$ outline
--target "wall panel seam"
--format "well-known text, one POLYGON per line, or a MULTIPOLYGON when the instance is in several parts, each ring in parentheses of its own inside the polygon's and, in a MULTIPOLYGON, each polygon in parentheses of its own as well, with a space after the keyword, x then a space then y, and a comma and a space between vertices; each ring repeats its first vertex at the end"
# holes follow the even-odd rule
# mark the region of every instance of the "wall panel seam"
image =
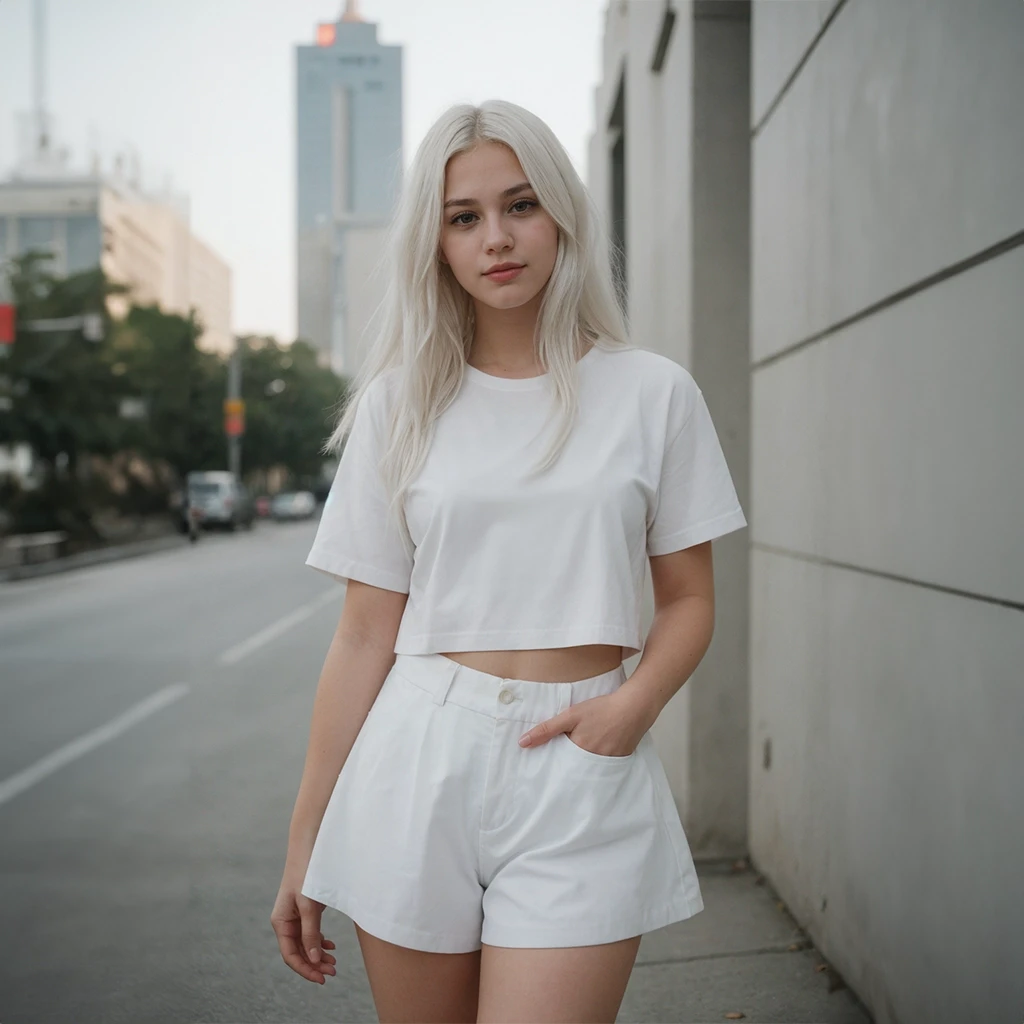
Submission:
MULTIPOLYGON (((841 9, 845 6, 847 0, 836 0, 835 5, 829 13, 799 60, 756 125, 751 130, 752 139, 756 137, 776 110, 785 96, 796 80, 841 9)), ((790 0, 790 2, 799 2, 799 0, 790 0)))
POLYGON ((929 581, 844 562, 817 555, 752 540, 749 546, 751 550, 755 550, 812 564, 854 572, 981 602, 1024 612, 1024 601, 1016 601, 966 590, 929 581))
POLYGON ((925 277, 885 297, 825 328, 770 355, 751 362, 752 371, 761 370, 815 343, 840 332, 853 325, 888 309, 901 302, 963 273, 984 264, 1017 248, 1024 244, 1024 231, 1020 231, 975 254, 925 277))

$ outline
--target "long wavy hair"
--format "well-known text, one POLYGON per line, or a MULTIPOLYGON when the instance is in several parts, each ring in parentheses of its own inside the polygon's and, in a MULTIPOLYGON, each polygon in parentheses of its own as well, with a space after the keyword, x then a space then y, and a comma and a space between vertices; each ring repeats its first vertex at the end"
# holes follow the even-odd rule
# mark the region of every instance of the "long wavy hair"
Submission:
POLYGON ((540 202, 558 226, 557 256, 540 305, 535 334, 536 359, 550 376, 554 398, 552 410, 561 413, 557 431, 534 471, 541 474, 557 461, 578 415, 577 361, 581 338, 604 349, 631 348, 623 312, 618 302, 608 240, 598 211, 560 142, 545 122, 522 107, 506 101, 490 100, 478 106, 462 104, 448 108, 428 130, 416 153, 388 231, 383 260, 385 295, 368 328, 370 344, 342 402, 339 419, 323 451, 336 454, 350 431, 357 406, 367 388, 381 375, 389 375, 391 419, 389 437, 379 465, 405 545, 412 550, 403 508, 407 487, 419 471, 429 450, 435 421, 458 394, 474 335, 474 303, 439 257, 446 169, 450 158, 484 141, 503 143, 515 153, 540 202))

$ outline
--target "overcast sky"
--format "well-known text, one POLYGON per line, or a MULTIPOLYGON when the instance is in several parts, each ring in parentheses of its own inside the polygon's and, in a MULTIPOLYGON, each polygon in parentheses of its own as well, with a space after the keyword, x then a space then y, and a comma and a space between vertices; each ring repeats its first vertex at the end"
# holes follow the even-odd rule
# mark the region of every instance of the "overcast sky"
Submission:
MULTIPOLYGON (((170 176, 174 189, 191 195, 193 229, 228 261, 234 273, 234 328, 240 332, 266 332, 291 340, 295 327, 293 268, 294 45, 312 42, 317 21, 335 21, 344 5, 340 0, 48 0, 48 106, 56 122, 57 141, 71 148, 74 165, 87 170, 90 152, 97 148, 108 168, 116 152, 135 149, 141 162, 144 186, 159 187, 170 176)), ((586 171, 586 141, 593 124, 593 91, 599 78, 603 0, 360 0, 363 17, 377 23, 380 41, 404 46, 404 139, 406 163, 432 120, 450 103, 502 97, 528 107, 547 121, 566 146, 582 176, 586 171)), ((0 0, 0 177, 6 177, 18 153, 16 115, 31 108, 32 0, 0 0)))

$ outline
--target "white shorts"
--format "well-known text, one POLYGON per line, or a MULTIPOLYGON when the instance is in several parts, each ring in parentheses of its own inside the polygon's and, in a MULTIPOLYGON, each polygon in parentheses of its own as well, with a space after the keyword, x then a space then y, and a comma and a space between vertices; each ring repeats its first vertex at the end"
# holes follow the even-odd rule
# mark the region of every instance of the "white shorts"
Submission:
POLYGON ((607 943, 647 932, 694 915, 704 907, 695 868, 661 762, 647 733, 633 754, 619 758, 585 751, 564 734, 536 747, 520 748, 517 740, 532 726, 583 700, 614 692, 625 679, 624 666, 582 681, 558 683, 505 679, 463 666, 441 654, 398 655, 342 769, 321 823, 302 888, 302 894, 345 913, 364 930, 384 940, 417 950, 452 953, 475 951, 484 943, 509 947, 562 947, 607 943))

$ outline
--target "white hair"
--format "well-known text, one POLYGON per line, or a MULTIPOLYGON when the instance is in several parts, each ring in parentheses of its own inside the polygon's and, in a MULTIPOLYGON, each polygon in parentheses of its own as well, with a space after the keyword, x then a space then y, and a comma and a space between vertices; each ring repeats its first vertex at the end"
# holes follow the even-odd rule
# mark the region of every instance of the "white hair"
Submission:
MULTIPOLYGON (((540 202, 558 227, 557 257, 540 306, 535 336, 536 359, 551 376, 556 409, 562 413, 558 431, 534 472, 543 472, 554 464, 567 441, 578 414, 576 363, 581 338, 606 349, 630 348, 624 315, 617 301, 609 245, 600 214, 555 134, 538 116, 508 101, 490 100, 477 107, 465 103, 448 108, 431 127, 417 150, 390 227, 384 254, 385 293, 370 329, 370 343, 362 366, 353 379, 325 452, 338 452, 350 430, 358 401, 374 380, 384 374, 395 377, 390 433, 379 468, 392 497, 392 512, 401 508, 407 487, 421 467, 429 449, 435 420, 457 396, 473 339, 475 310, 471 299, 439 257, 446 169, 449 159, 485 140, 504 144, 514 152, 540 202)), ((411 545, 404 513, 398 518, 405 544, 411 545)))

